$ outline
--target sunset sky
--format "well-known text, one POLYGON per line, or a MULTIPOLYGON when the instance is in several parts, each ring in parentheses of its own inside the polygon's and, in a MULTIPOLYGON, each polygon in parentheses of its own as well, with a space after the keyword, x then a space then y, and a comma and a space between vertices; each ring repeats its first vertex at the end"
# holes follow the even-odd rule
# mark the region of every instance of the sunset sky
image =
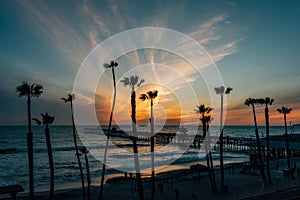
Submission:
MULTIPOLYGON (((15 87, 24 81, 35 82, 44 85, 44 94, 37 100, 32 101, 33 116, 46 111, 56 116, 56 124, 70 124, 70 108, 59 99, 72 92, 76 75, 82 62, 94 48, 103 41, 114 35, 127 30, 142 27, 159 27, 171 29, 187 35, 199 43, 206 51, 218 67, 225 85, 233 88, 232 92, 227 98, 227 108, 226 125, 252 125, 252 110, 243 104, 247 97, 260 98, 269 96, 276 100, 270 108, 271 125, 283 125, 283 117, 275 110, 284 105, 294 109, 287 119, 294 124, 300 123, 300 66, 299 62, 300 32, 300 1, 151 1, 18 1, 2 0, 0 4, 0 120, 0 125, 26 124, 27 120, 26 100, 18 98, 15 87)), ((192 124, 198 118, 193 109, 200 104, 210 105, 210 95, 204 80, 188 62, 176 55, 159 50, 146 49, 131 52, 116 59, 119 64, 116 73, 118 92, 116 108, 117 123, 129 124, 130 88, 123 87, 119 81, 126 76, 131 76, 133 71, 146 81, 137 90, 137 96, 150 90, 158 89, 159 95, 154 101, 156 118, 162 122, 175 123, 185 118, 185 124, 192 124), (196 97, 194 98, 187 85, 194 90, 196 97), (186 96, 185 100, 176 98, 176 95, 186 96), (164 85, 153 83, 159 80, 163 81, 164 85), (177 81, 180 76, 187 82, 177 81), (174 68, 179 74, 171 73, 174 68)), ((87 100, 78 105, 81 109, 95 104, 99 122, 106 123, 109 116, 112 91, 111 70, 106 70, 100 79, 94 99, 88 98, 83 94, 77 94, 78 99, 87 100)), ((149 102, 142 102, 137 99, 137 119, 140 124, 148 123, 149 102)), ((259 124, 264 125, 263 107, 259 106, 257 110, 259 124)), ((86 92, 93 92, 87 87, 86 92)), ((109 61, 104 59, 103 64, 109 61)))

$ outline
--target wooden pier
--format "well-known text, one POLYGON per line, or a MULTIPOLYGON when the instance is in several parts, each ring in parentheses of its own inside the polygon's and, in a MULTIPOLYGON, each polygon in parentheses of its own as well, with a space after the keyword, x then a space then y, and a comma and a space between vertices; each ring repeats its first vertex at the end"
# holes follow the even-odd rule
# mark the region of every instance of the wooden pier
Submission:
MULTIPOLYGON (((202 135, 193 135, 183 134, 164 132, 160 132, 155 135, 155 142, 158 144, 170 144, 168 143, 177 144, 188 144, 191 148, 200 149, 203 144, 204 138, 202 135)), ((251 154, 256 154, 257 150, 256 140, 254 138, 240 137, 235 137, 225 136, 223 139, 223 147, 224 151, 234 152, 238 151, 251 154)), ((270 145, 271 159, 282 158, 286 157, 285 142, 284 136, 270 136, 270 145)), ((300 134, 295 134, 293 135, 289 135, 290 145, 290 149, 292 157, 300 157, 300 134)), ((133 136, 128 132, 114 128, 110 132, 110 137, 116 137, 128 139, 132 139, 133 136)), ((138 141, 150 142, 149 132, 139 132, 136 136, 138 141)), ((212 141, 211 144, 212 144, 211 149, 218 150, 220 145, 219 136, 211 136, 210 140, 212 141)), ((267 150, 265 138, 260 138, 260 143, 262 154, 265 158, 267 150)), ((100 129, 86 129, 85 134, 95 133, 94 134, 100 133, 100 129)), ((108 131, 106 128, 102 130, 106 135, 108 131)))

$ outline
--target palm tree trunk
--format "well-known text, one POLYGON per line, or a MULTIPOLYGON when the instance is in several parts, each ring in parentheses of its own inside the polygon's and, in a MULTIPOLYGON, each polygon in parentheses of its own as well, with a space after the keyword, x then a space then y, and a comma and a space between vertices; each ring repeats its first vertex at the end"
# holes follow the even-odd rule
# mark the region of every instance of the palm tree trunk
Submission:
POLYGON ((266 129, 266 137, 267 153, 267 169, 268 183, 270 184, 272 183, 271 179, 270 166, 270 146, 269 129, 269 110, 267 105, 266 105, 265 109, 265 113, 266 129))
POLYGON ((220 136, 219 140, 220 144, 220 164, 221 180, 221 190, 224 191, 224 169, 223 152, 223 94, 221 94, 221 103, 220 120, 220 136))
POLYGON ((48 125, 49 124, 46 124, 45 133, 47 147, 48 155, 50 170, 50 193, 49 200, 53 200, 54 198, 54 167, 52 151, 50 136, 50 131, 48 125))
POLYGON ((215 193, 215 191, 212 175, 210 164, 210 161, 208 149, 208 138, 205 136, 207 136, 206 131, 207 131, 206 126, 206 122, 204 120, 204 115, 202 115, 202 126, 203 134, 204 138, 205 138, 203 142, 205 142, 204 146, 205 150, 206 158, 207 166, 209 174, 209 178, 211 187, 213 193, 215 193))
POLYGON ((116 85, 115 78, 114 67, 112 67, 113 82, 114 88, 114 94, 112 107, 110 115, 108 130, 106 144, 105 148, 104 157, 102 168, 102 173, 100 187, 100 194, 99 199, 102 200, 103 194, 103 190, 105 175, 106 162, 107 156, 108 147, 110 135, 111 129, 112 120, 114 111, 116 96, 116 85))
POLYGON ((137 138, 136 119, 136 101, 135 103, 136 95, 134 89, 134 87, 132 87, 131 98, 132 116, 132 124, 133 146, 134 158, 136 175, 138 188, 139 198, 140 200, 144 200, 144 197, 143 186, 140 171, 140 167, 138 155, 137 138))
POLYGON ((86 152, 84 153, 85 157, 86 168, 87 178, 88 185, 87 190, 87 200, 90 200, 90 187, 91 183, 90 176, 89 165, 87 153, 86 152))
POLYGON ((80 173, 81 178, 82 190, 83 199, 85 200, 86 198, 85 191, 84 178, 83 171, 80 159, 80 156, 78 150, 76 135, 76 131, 74 119, 73 112, 73 105, 71 100, 71 108, 72 120, 73 136, 75 148, 77 160, 78 162, 80 173))
POLYGON ((215 194, 217 191, 217 186, 215 176, 214 170, 213 159, 211 149, 211 142, 209 128, 209 124, 207 124, 207 134, 209 149, 209 153, 210 165, 212 180, 213 185, 214 189, 215 194))
POLYGON ((29 195, 31 200, 35 199, 34 198, 34 173, 33 156, 33 136, 31 128, 31 108, 30 103, 31 105, 31 98, 29 93, 27 101, 28 120, 28 128, 27 139, 28 153, 29 171, 29 186, 30 190, 29 195))
POLYGON ((215 189, 213 180, 212 175, 212 173, 210 163, 210 159, 208 150, 208 146, 207 142, 205 142, 205 146, 206 160, 209 174, 209 178, 211 187, 213 193, 215 193, 215 189))
POLYGON ((214 189, 214 193, 217 193, 217 186, 215 177, 214 168, 212 154, 210 150, 209 152, 210 166, 211 170, 212 182, 214 189))
POLYGON ((287 123, 286 118, 286 114, 284 114, 285 131, 286 143, 287 160, 288 164, 289 173, 291 173, 290 157, 289 144, 288 138, 287 123))
POLYGON ((255 126, 255 130, 257 145, 258 153, 259 157, 260 167, 259 166, 260 170, 261 176, 264 184, 266 184, 266 178, 264 170, 264 165, 262 157, 260 142, 260 140, 258 130, 256 118, 255 108, 253 104, 252 106, 254 119, 255 126))
POLYGON ((155 199, 154 198, 155 190, 155 176, 154 159, 154 127, 153 110, 153 101, 151 98, 151 136, 150 140, 151 144, 151 161, 152 177, 152 187, 151 200, 155 199))

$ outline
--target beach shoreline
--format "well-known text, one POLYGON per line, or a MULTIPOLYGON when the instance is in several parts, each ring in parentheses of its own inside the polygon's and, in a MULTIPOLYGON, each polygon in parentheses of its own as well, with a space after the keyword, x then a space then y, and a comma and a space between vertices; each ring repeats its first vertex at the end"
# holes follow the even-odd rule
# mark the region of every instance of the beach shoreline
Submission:
MULTIPOLYGON (((300 178, 299 174, 295 173, 295 179, 288 178, 283 175, 282 171, 286 166, 286 160, 283 159, 271 161, 271 171, 273 182, 273 184, 262 186, 260 180, 259 173, 241 173, 243 170, 243 162, 233 163, 229 163, 225 165, 225 182, 228 187, 228 193, 219 193, 215 195, 211 192, 207 172, 201 171, 199 177, 199 172, 188 169, 173 169, 169 171, 157 172, 156 177, 156 186, 155 199, 164 199, 174 197, 174 190, 178 188, 180 195, 183 199, 195 199, 199 199, 205 197, 204 199, 241 199, 270 194, 295 188, 300 186, 300 178), (163 185, 164 191, 160 192, 157 187, 160 183, 163 185), (280 167, 277 171, 276 166, 278 162, 280 167)), ((104 199, 129 199, 136 198, 137 194, 133 190, 135 183, 134 179, 125 178, 124 173, 112 176, 107 176, 104 188, 104 199)), ((60 186, 57 186, 59 189, 55 190, 55 199, 82 199, 81 194, 81 186, 79 182, 69 188, 59 188, 60 186)), ((99 194, 99 184, 100 177, 93 180, 91 188, 91 199, 97 199, 99 194)), ((144 187, 146 199, 149 197, 151 190, 151 182, 149 178, 143 178, 144 187)), ((47 191, 40 191, 35 193, 37 199, 41 199, 48 198, 49 192, 47 191)), ((26 191, 17 195, 19 199, 28 199, 26 191)), ((216 173, 217 183, 220 180, 218 167, 216 167, 216 173)), ((294 161, 297 166, 300 166, 300 158, 295 158, 294 161)))

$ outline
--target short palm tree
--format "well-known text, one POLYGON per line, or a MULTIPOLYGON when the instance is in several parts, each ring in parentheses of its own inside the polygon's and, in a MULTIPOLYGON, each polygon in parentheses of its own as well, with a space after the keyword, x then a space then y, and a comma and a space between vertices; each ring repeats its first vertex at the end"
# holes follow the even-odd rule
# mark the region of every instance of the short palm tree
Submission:
POLYGON ((224 93, 229 95, 232 89, 233 88, 229 87, 225 90, 224 86, 219 86, 221 87, 215 88, 214 87, 216 94, 219 94, 221 98, 221 103, 220 120, 220 136, 219 140, 220 144, 220 163, 221 181, 221 190, 224 191, 225 191, 224 184, 224 169, 223 152, 223 110, 224 102, 223 104, 224 93))
POLYGON ((265 105, 265 114, 266 132, 266 137, 267 155, 267 169, 268 183, 270 184, 272 183, 270 169, 270 138, 269 133, 270 135, 269 118, 269 110, 268 105, 272 105, 274 101, 274 99, 269 98, 271 97, 267 97, 263 99, 257 99, 257 103, 263 105, 265 105))
POLYGON ((85 158, 86 167, 87 179, 88 186, 87 187, 87 200, 90 200, 91 196, 90 195, 90 189, 91 181, 90 177, 89 164, 88 157, 87 155, 89 152, 86 147, 81 147, 83 148, 80 148, 81 153, 83 153, 85 158))
POLYGON ((291 172, 290 156, 289 144, 288 137, 287 126, 287 122, 286 115, 290 113, 292 110, 292 108, 284 107, 284 106, 281 108, 276 110, 280 113, 283 114, 284 118, 285 131, 286 145, 287 159, 289 172, 291 172))
POLYGON ((85 200, 86 198, 85 192, 84 179, 83 171, 81 163, 80 156, 78 149, 77 141, 76 130, 74 119, 73 110, 73 100, 75 99, 75 95, 73 94, 68 94, 67 98, 60 98, 66 103, 70 103, 71 109, 72 126, 73 134, 73 138, 75 147, 76 155, 79 167, 81 179, 82 189, 83 199, 85 200))
POLYGON ((264 170, 264 163, 262 157, 260 142, 259 134, 258 131, 257 122, 256 118, 255 105, 257 102, 257 100, 252 98, 249 98, 245 100, 244 104, 248 106, 252 106, 253 115, 254 119, 255 129, 256 138, 258 154, 259 158, 260 165, 259 167, 262 179, 264 184, 266 184, 266 178, 264 170))
POLYGON ((31 98, 36 98, 40 97, 43 92, 43 87, 40 85, 35 83, 31 84, 27 82, 23 82, 22 84, 16 87, 16 91, 19 93, 19 97, 27 97, 27 104, 28 124, 27 143, 28 149, 28 153, 29 173, 29 184, 30 190, 29 194, 31 200, 34 199, 34 176, 33 157, 33 134, 31 128, 31 98))
POLYGON ((150 141, 151 145, 150 149, 151 153, 151 160, 152 178, 152 193, 151 198, 152 200, 154 199, 155 187, 155 176, 154 159, 154 126, 153 109, 153 101, 158 95, 158 91, 156 90, 152 91, 148 91, 147 94, 141 94, 140 98, 142 101, 149 100, 150 100, 151 104, 150 105, 150 114, 151 132, 151 136, 150 141))
POLYGON ((144 78, 139 81, 139 77, 135 75, 136 76, 124 77, 124 79, 120 82, 126 87, 131 87, 131 110, 132 128, 132 132, 133 150, 134 156, 135 168, 137 180, 138 189, 139 197, 140 200, 144 200, 144 197, 143 186, 140 171, 140 167, 138 155, 137 138, 136 118, 136 94, 135 89, 136 85, 138 87, 144 82, 144 78))
POLYGON ((36 118, 31 119, 34 120, 39 126, 42 122, 44 126, 45 124, 45 133, 47 148, 49 162, 50 170, 50 194, 49 199, 52 200, 54 199, 54 179, 55 181, 54 174, 54 165, 52 151, 50 135, 50 132, 49 125, 53 123, 55 118, 54 116, 50 116, 47 112, 45 114, 41 113, 42 119, 42 121, 41 121, 36 118))
POLYGON ((118 63, 114 61, 109 62, 111 63, 106 63, 104 64, 104 68, 108 69, 111 68, 112 70, 113 82, 114 90, 114 94, 112 107, 110 115, 109 124, 108 128, 106 144, 105 148, 104 157, 102 168, 102 173, 100 187, 100 194, 99 199, 101 200, 103 196, 103 189, 105 173, 106 164, 107 154, 108 147, 110 134, 111 130, 111 127, 114 110, 116 97, 116 86, 115 75, 114 68, 118 66, 118 63))
POLYGON ((212 169, 211 170, 210 160, 210 156, 208 146, 209 140, 207 136, 207 120, 206 115, 210 113, 213 109, 209 107, 207 107, 203 104, 199 106, 197 106, 197 109, 193 109, 197 112, 196 113, 200 114, 200 120, 202 123, 203 138, 204 136, 205 140, 202 142, 205 142, 204 146, 205 148, 206 157, 207 165, 208 168, 210 181, 212 192, 215 193, 217 192, 217 190, 216 186, 215 181, 213 178, 212 169))

